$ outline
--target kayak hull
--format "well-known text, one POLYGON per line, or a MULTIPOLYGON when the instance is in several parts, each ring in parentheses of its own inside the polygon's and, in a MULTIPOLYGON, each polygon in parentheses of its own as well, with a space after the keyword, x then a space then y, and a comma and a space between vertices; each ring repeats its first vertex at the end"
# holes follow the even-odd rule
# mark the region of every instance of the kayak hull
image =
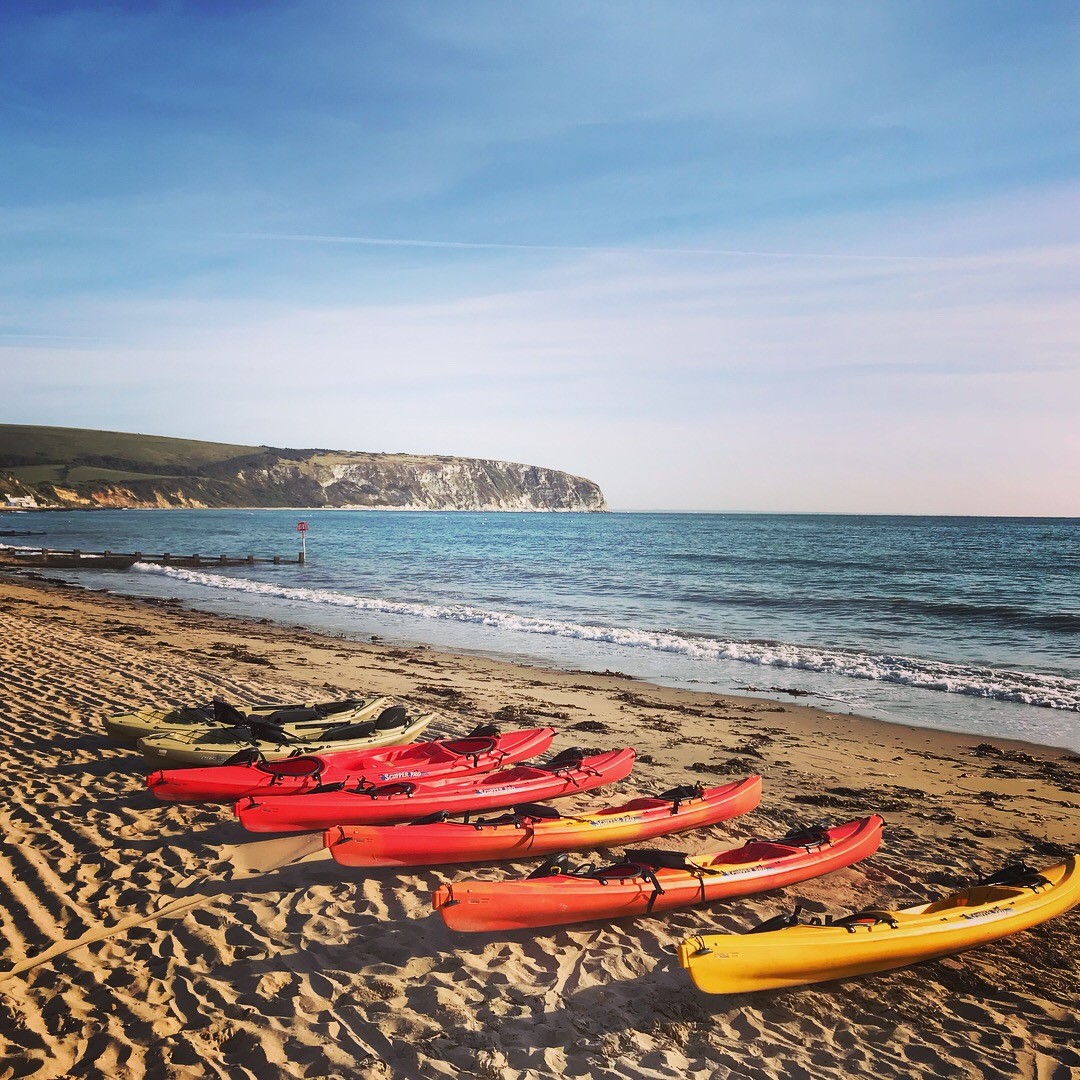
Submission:
MULTIPOLYGON (((105 718, 104 725, 106 733, 115 743, 136 747, 140 739, 161 734, 189 734, 203 728, 228 726, 215 722, 211 707, 164 709, 148 707, 126 714, 105 718)), ((391 704, 388 698, 379 697, 358 701, 354 707, 332 715, 333 722, 360 722, 376 715, 391 704)), ((280 703, 271 705, 255 705, 245 704, 239 707, 240 711, 251 717, 264 720, 281 710, 312 709, 316 707, 313 703, 287 704, 280 703)), ((326 719, 311 722, 318 726, 325 726, 326 719)))
POLYGON ((597 813, 547 820, 526 817, 518 823, 449 822, 394 826, 339 826, 325 831, 324 844, 338 863, 349 866, 382 867, 424 866, 519 859, 619 845, 700 828, 750 812, 761 803, 761 777, 753 776, 741 781, 702 791, 699 797, 675 800, 649 796, 597 813))
POLYGON ((896 969, 969 949, 1036 926, 1080 904, 1080 856, 1074 855, 1061 864, 1039 872, 1048 884, 1039 889, 1005 886, 977 886, 931 904, 880 913, 891 921, 854 923, 851 930, 844 926, 801 925, 751 935, 705 935, 688 939, 679 948, 679 960, 699 989, 707 993, 730 994, 823 982, 896 969))
POLYGON ((483 776, 456 780, 438 780, 412 785, 413 791, 400 790, 411 785, 385 785, 368 792, 345 791, 306 794, 290 799, 246 799, 237 803, 234 810, 245 829, 254 832, 322 831, 336 825, 400 823, 440 811, 461 812, 504 808, 528 800, 553 799, 589 790, 623 779, 632 770, 635 754, 631 748, 586 757, 579 767, 554 770, 541 767, 519 766, 483 776))
POLYGON ((229 729, 222 731, 204 729, 186 734, 149 736, 139 740, 138 745, 146 761, 157 767, 212 766, 223 765, 238 752, 249 749, 258 751, 266 761, 281 761, 300 752, 305 755, 312 756, 349 749, 371 749, 413 742, 436 719, 435 714, 423 714, 401 726, 375 731, 369 735, 343 741, 335 741, 327 736, 332 726, 324 724, 319 732, 296 725, 287 725, 282 729, 294 740, 283 744, 249 738, 229 737, 229 729))
POLYGON ((157 798, 168 802, 234 802, 247 796, 280 797, 301 794, 330 783, 354 783, 365 779, 374 783, 442 778, 459 778, 486 773, 518 762, 545 751, 554 737, 554 729, 545 727, 491 736, 472 736, 373 749, 347 750, 287 759, 277 762, 257 761, 239 764, 156 771, 147 777, 147 785, 157 798))
POLYGON ((432 893, 433 906, 450 928, 461 931, 482 932, 514 930, 655 914, 728 898, 755 894, 813 878, 847 866, 875 852, 881 842, 882 818, 875 815, 826 830, 827 841, 809 850, 803 846, 753 841, 740 848, 694 857, 690 862, 702 872, 664 867, 651 868, 652 879, 638 876, 628 880, 602 880, 566 873, 537 878, 497 881, 459 881, 442 885, 432 893))

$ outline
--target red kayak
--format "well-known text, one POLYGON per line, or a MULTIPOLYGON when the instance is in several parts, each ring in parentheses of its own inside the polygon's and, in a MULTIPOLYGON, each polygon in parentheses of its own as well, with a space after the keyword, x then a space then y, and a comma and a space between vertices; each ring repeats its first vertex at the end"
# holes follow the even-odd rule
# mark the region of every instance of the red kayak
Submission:
POLYGON ((524 760, 547 750, 554 736, 554 728, 541 728, 500 734, 493 728, 479 728, 463 738, 438 740, 390 747, 349 750, 266 761, 254 750, 241 752, 233 763, 201 768, 159 770, 147 776, 147 785, 159 799, 170 802, 235 801, 245 796, 285 796, 363 782, 379 784, 397 781, 460 778, 492 771, 524 760))
POLYGON ((450 821, 445 811, 433 816, 441 820, 424 820, 396 826, 337 826, 324 833, 324 844, 337 862, 352 867, 420 866, 515 859, 625 844, 700 828, 746 813, 757 807, 761 797, 761 777, 753 776, 721 787, 685 786, 656 796, 637 798, 623 805, 591 813, 562 817, 554 807, 523 805, 500 817, 450 821))
POLYGON ((850 865, 872 854, 880 845, 883 821, 877 814, 831 828, 818 826, 771 841, 752 841, 740 848, 690 857, 680 852, 628 850, 623 863, 597 868, 570 869, 565 854, 549 861, 528 879, 493 881, 464 880, 440 886, 433 894, 433 905, 450 928, 465 931, 512 930, 656 913, 732 897, 755 894, 810 879, 850 865))
POLYGON ((441 810, 460 812, 499 809, 527 800, 545 800, 582 792, 626 778, 633 766, 635 751, 631 749, 594 753, 576 748, 565 751, 540 766, 521 766, 469 779, 444 779, 418 783, 403 781, 390 784, 360 784, 331 792, 316 792, 285 799, 248 798, 237 803, 234 810, 245 828, 254 832, 289 832, 322 830, 337 824, 388 824, 411 820, 441 810))

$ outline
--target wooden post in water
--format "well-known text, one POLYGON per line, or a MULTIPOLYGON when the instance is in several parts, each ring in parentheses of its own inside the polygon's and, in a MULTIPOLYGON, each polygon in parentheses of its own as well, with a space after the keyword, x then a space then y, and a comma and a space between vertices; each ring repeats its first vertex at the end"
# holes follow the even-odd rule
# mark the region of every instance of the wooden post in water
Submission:
POLYGON ((306 534, 309 528, 307 521, 299 521, 296 526, 296 531, 300 533, 302 546, 298 559, 298 563, 302 565, 306 563, 306 534))

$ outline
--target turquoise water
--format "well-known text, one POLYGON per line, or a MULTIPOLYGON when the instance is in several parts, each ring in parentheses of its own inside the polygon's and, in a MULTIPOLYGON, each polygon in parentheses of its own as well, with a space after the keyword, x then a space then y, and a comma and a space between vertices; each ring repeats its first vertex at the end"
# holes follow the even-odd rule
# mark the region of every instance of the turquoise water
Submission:
MULTIPOLYGON (((779 515, 635 514, 518 514, 309 511, 308 563, 213 570, 149 569, 86 578, 120 592, 180 598, 194 607, 262 617, 355 636, 404 640, 589 669, 614 669, 669 684, 728 691, 749 686, 774 696, 794 688, 833 708, 931 727, 1007 736, 1080 749, 1080 519, 1006 519, 779 515)), ((47 530, 48 536, 9 542, 97 550, 227 554, 295 554, 297 511, 99 511, 19 515, 5 519, 9 526, 47 530)))

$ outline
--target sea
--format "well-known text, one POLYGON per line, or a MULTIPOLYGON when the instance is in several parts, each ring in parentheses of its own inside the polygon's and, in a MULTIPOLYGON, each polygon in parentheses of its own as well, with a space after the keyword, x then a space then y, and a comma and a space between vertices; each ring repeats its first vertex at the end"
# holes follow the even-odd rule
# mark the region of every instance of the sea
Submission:
POLYGON ((1018 739, 1080 751, 1080 519, 753 514, 624 513, 580 514, 286 510, 94 510, 3 515, 4 527, 46 534, 6 541, 20 546, 183 554, 296 557, 299 518, 307 520, 306 563, 196 569, 141 566, 126 572, 48 572, 88 586, 138 596, 178 598, 193 609, 260 618, 351 638, 413 643, 577 670, 614 671, 667 685, 791 700, 917 726, 1018 739))

